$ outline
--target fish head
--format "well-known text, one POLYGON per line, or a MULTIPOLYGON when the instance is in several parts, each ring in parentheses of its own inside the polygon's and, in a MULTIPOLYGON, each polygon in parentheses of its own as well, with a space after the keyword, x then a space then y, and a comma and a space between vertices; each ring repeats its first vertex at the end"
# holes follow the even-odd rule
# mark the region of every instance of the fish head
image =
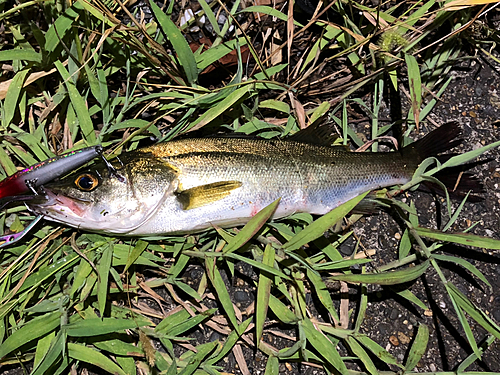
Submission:
POLYGON ((120 234, 126 234, 146 222, 156 211, 168 195, 172 195, 176 188, 177 172, 172 166, 159 159, 144 155, 133 154, 120 157, 120 161, 113 162, 114 171, 104 164, 98 164, 93 167, 70 175, 57 182, 49 184, 43 186, 43 193, 40 198, 28 203, 29 209, 38 214, 44 215, 46 219, 74 227, 95 232, 102 232, 120 234))

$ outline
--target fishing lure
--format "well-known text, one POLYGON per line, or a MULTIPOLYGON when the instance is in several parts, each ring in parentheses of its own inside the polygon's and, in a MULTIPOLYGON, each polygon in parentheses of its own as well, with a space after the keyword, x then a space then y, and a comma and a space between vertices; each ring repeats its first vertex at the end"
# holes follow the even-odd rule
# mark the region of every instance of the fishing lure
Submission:
MULTIPOLYGON (((65 154, 51 158, 33 165, 18 172, 0 182, 0 210, 10 203, 16 201, 26 201, 37 197, 37 193, 36 188, 79 167, 85 164, 98 156, 104 159, 101 146, 93 146, 74 151, 69 152, 65 154), (20 195, 31 190, 36 194, 34 195, 20 195)), ((40 215, 22 231, 18 233, 0 236, 0 249, 18 241, 44 217, 40 215)))
POLYGON ((74 151, 69 152, 65 154, 51 158, 28 167, 8 177, 0 182, 0 199, 22 194, 34 189, 46 183, 83 165, 98 156, 102 154, 102 146, 93 146, 74 151))

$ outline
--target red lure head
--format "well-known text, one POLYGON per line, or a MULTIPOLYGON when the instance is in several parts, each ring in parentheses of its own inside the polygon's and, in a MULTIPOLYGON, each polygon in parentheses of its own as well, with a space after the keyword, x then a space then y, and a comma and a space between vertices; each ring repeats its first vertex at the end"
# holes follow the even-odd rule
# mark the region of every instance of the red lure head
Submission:
POLYGON ((33 165, 18 172, 0 182, 0 199, 25 193, 29 191, 29 181, 34 188, 42 185, 83 165, 101 154, 102 150, 102 146, 94 146, 74 151, 58 156, 46 160, 33 165))
POLYGON ((0 182, 0 199, 5 197, 18 195, 27 192, 29 189, 26 184, 25 179, 20 178, 23 174, 25 170, 17 172, 13 175, 8 177, 0 182))

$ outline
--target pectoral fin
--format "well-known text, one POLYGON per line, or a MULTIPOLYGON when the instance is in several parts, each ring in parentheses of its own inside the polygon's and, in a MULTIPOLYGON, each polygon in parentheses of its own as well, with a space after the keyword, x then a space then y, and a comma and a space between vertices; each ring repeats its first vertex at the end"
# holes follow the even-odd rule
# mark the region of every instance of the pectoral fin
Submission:
POLYGON ((219 200, 229 195, 231 191, 242 186, 242 183, 238 181, 223 181, 194 187, 186 190, 177 191, 177 198, 182 205, 184 210, 188 210, 209 204, 219 200))

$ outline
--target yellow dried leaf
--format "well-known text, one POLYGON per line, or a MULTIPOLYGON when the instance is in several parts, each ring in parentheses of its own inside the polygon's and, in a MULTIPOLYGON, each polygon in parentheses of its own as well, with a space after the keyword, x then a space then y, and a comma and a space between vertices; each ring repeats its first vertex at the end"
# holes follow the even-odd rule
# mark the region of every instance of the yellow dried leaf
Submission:
POLYGON ((447 11, 454 11, 463 9, 479 5, 483 5, 498 2, 498 0, 454 0, 444 5, 443 9, 447 11))

